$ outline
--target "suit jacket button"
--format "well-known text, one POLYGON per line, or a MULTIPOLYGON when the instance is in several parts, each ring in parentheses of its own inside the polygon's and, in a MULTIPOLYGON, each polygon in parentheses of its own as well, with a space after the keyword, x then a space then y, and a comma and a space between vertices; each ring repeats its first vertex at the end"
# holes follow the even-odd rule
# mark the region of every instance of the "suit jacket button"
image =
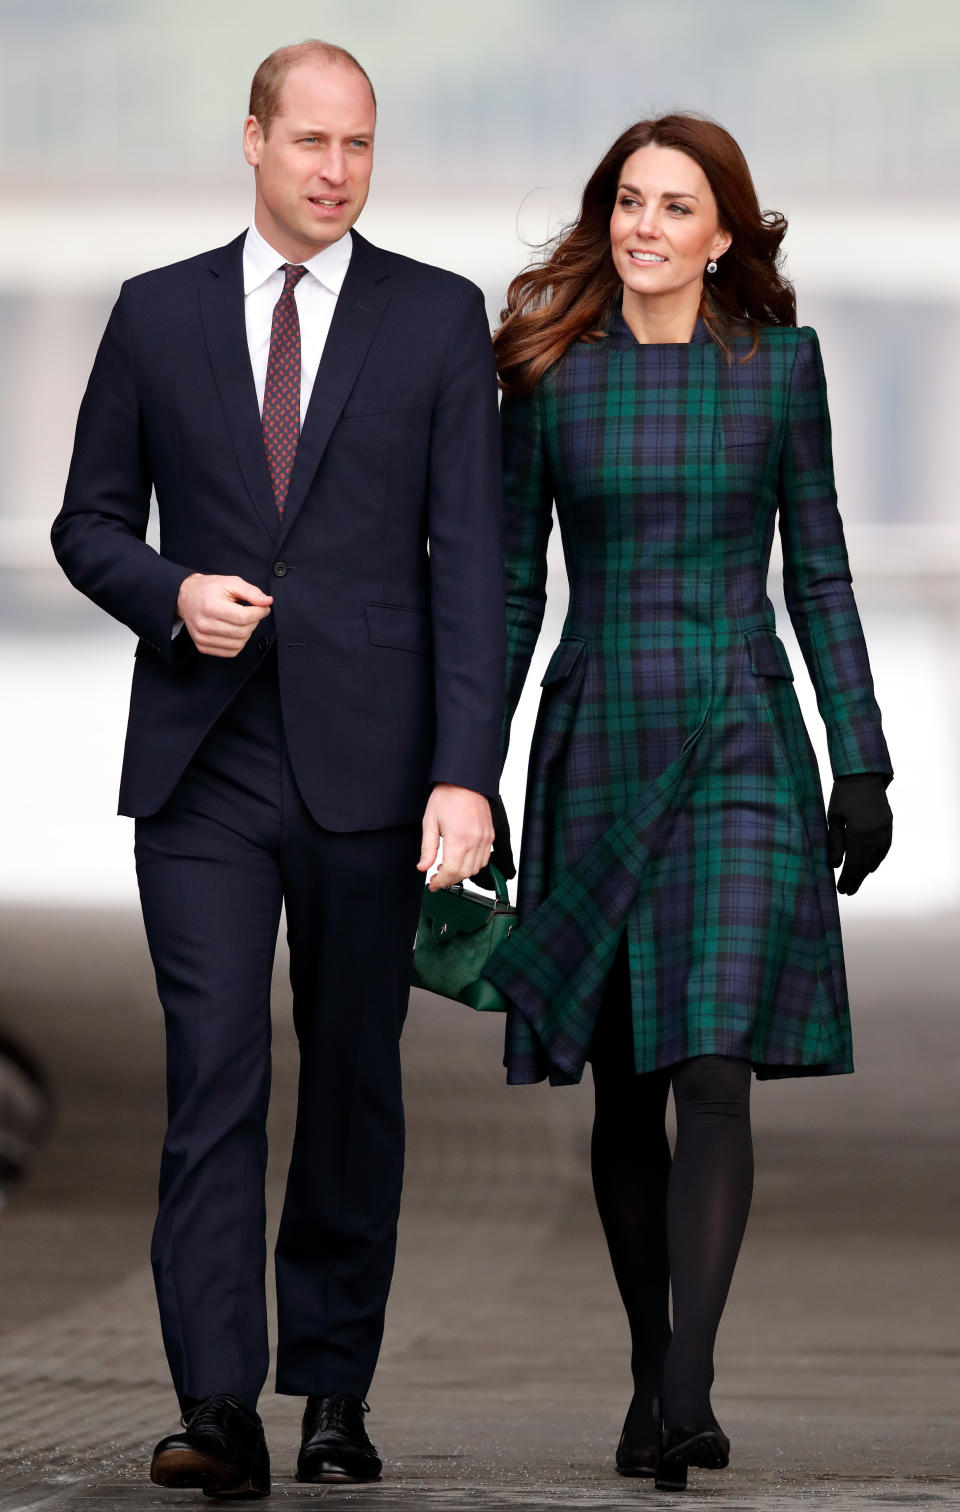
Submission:
POLYGON ((269 637, 265 636, 261 636, 258 641, 258 650, 261 652, 266 652, 269 648, 271 643, 269 637))
POLYGON ((278 561, 273 564, 272 572, 275 577, 282 578, 287 574, 288 569, 286 563, 282 561, 278 561))

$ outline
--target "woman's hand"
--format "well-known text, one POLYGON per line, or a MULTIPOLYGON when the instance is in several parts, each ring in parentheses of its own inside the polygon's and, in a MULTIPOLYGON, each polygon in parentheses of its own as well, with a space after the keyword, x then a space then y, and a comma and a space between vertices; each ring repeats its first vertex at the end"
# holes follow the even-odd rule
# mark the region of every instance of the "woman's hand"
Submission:
POLYGON ((494 840, 494 829, 489 802, 485 796, 472 790, 440 782, 433 788, 424 813, 421 855, 417 868, 426 873, 436 862, 442 837, 443 845, 442 863, 428 885, 431 891, 455 884, 479 871, 489 860, 494 840))
POLYGON ((889 850, 892 840, 892 813, 885 793, 887 778, 876 773, 864 773, 836 778, 827 812, 829 861, 834 870, 844 863, 837 885, 838 893, 855 894, 866 876, 877 869, 889 850))

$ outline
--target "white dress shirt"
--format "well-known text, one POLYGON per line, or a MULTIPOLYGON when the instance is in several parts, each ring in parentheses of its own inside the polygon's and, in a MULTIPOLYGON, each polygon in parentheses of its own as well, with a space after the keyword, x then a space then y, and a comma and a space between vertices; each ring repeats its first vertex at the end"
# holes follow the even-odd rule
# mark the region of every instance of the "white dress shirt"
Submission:
MULTIPOLYGON (((352 252, 352 239, 349 233, 321 251, 304 264, 309 274, 301 278, 294 291, 301 331, 301 373, 300 422, 302 427, 339 294, 348 268, 352 252)), ((282 293, 285 277, 281 269, 287 260, 267 243, 252 222, 245 239, 242 259, 246 334, 259 407, 262 412, 274 306, 282 293)), ((177 616, 172 629, 172 639, 183 629, 183 620, 177 616)))
MULTIPOLYGON (((336 305, 353 252, 350 232, 302 264, 308 275, 301 278, 294 291, 301 331, 301 372, 300 417, 302 426, 336 305)), ((251 222, 242 251, 246 334, 259 407, 262 413, 273 313, 284 286, 283 264, 289 260, 274 250, 251 222)))

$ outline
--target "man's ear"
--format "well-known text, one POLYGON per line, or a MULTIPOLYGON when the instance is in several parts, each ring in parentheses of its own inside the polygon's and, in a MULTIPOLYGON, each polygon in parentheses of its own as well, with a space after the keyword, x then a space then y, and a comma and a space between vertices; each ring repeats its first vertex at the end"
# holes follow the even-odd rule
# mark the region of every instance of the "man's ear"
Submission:
POLYGON ((243 149, 245 158, 249 165, 255 168, 259 167, 260 153, 263 140, 263 133, 258 119, 252 115, 245 120, 243 131, 243 149))

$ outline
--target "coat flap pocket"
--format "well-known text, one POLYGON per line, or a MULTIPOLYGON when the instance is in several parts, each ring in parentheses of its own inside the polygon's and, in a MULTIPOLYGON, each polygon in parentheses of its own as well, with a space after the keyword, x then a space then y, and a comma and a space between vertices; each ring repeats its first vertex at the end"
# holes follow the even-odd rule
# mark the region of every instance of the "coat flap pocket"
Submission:
POLYGON ((761 447, 770 449, 774 438, 774 428, 771 419, 758 415, 740 413, 723 417, 720 424, 719 445, 724 452, 761 447))
POLYGON ((429 653, 431 646, 431 628, 429 616, 425 611, 412 607, 375 603, 366 604, 365 612, 369 637, 371 644, 423 654, 429 653))
POLYGON ((749 652, 752 670, 755 675, 778 677, 793 680, 793 673, 785 646, 773 631, 765 628, 746 632, 745 637, 749 652))
POLYGON ((565 679, 573 669, 585 648, 586 642, 581 639, 564 637, 559 643, 551 658, 541 682, 541 687, 565 679))

